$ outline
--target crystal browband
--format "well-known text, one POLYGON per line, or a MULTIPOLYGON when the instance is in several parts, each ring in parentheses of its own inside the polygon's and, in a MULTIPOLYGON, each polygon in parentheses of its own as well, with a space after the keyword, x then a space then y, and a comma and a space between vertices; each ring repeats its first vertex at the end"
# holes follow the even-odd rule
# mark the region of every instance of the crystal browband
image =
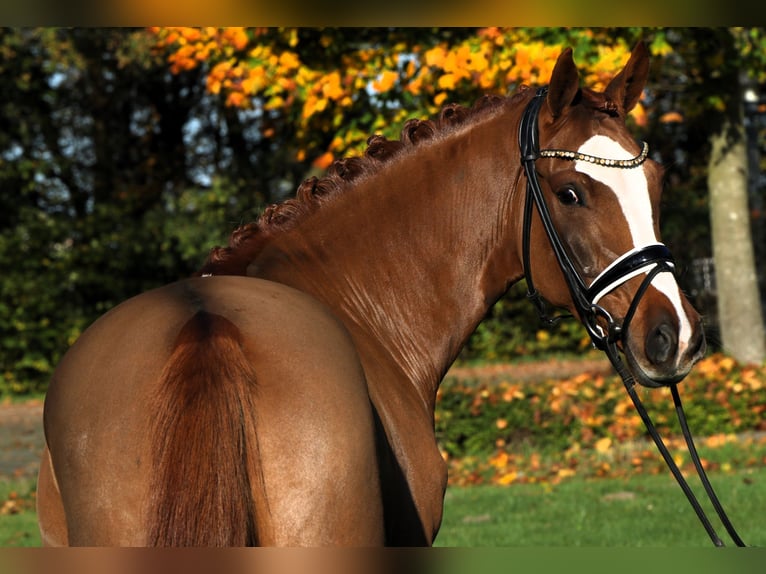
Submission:
POLYGON ((633 168, 639 166, 644 162, 648 155, 649 148, 647 142, 642 142, 642 150, 637 156, 631 159, 622 160, 602 158, 582 153, 573 151, 555 149, 541 150, 539 153, 539 157, 563 159, 577 161, 584 161, 608 167, 627 168, 633 168))

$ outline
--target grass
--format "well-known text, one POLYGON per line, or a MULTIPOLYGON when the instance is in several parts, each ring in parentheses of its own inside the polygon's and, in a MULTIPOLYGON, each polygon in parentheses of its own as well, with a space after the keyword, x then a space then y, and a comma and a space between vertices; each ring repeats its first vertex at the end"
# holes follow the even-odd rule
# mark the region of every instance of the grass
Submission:
MULTIPOLYGON (((632 476, 626 479, 573 479, 556 484, 517 484, 506 486, 487 485, 448 489, 442 526, 436 541, 437 546, 475 547, 542 546, 645 547, 711 547, 712 543, 680 489, 669 475, 632 476)), ((733 524, 747 545, 766 546, 766 469, 759 468, 727 473, 711 473, 710 479, 733 524)), ((704 494, 690 476, 690 482, 719 535, 728 546, 733 546, 710 504, 703 503, 704 494)))
MULTIPOLYGON (((682 493, 670 475, 642 475, 623 479, 571 479, 558 484, 517 484, 506 486, 487 485, 464 487, 449 487, 445 503, 445 516, 435 546, 450 547, 530 547, 534 546, 577 547, 712 547, 711 542, 682 493)), ((710 478, 731 520, 746 543, 751 546, 766 546, 766 469, 758 468, 725 473, 712 473, 710 478)), ((0 481, 0 547, 40 546, 40 540, 34 508, 34 480, 0 481)), ((732 545, 709 504, 702 503, 724 543, 732 545)), ((689 478, 701 502, 704 495, 689 478)))
POLYGON ((0 547, 19 547, 40 546, 41 542, 37 524, 34 493, 36 481, 31 479, 14 481, 0 480, 0 547))

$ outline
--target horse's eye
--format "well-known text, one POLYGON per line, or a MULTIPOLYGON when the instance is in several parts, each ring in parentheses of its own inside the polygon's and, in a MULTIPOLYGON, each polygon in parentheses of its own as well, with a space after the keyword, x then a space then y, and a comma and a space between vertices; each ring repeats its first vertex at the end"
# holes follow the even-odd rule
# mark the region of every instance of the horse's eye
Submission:
POLYGON ((575 188, 571 186, 565 186, 557 191, 556 194, 560 202, 564 205, 577 205, 582 203, 582 201, 579 194, 575 188))

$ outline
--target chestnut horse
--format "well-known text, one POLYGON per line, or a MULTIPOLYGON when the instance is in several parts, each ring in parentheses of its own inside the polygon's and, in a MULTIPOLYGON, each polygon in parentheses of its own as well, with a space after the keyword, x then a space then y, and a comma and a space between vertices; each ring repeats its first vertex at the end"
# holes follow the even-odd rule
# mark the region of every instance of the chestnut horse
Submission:
MULTIPOLYGON (((266 210, 258 221, 235 230, 227 247, 214 249, 197 276, 135 296, 107 313, 86 330, 61 361, 51 381, 44 412, 46 444, 39 477, 38 510, 42 539, 46 545, 430 545, 439 529, 448 474, 434 434, 434 408, 439 382, 487 311, 532 265, 536 290, 552 304, 578 312, 538 213, 530 219, 527 256, 523 254, 525 184, 518 135, 523 113, 536 93, 524 88, 510 97, 485 97, 470 109, 449 105, 432 121, 409 120, 399 142, 373 136, 364 156, 336 162, 324 179, 310 178, 299 187, 296 198, 266 210)), ((541 147, 559 152, 541 153, 535 168, 553 225, 581 278, 590 286, 620 258, 657 243, 662 170, 632 138, 624 119, 639 99, 648 74, 648 52, 641 44, 603 92, 582 88, 570 49, 559 56, 537 118, 541 147)), ((621 346, 637 379, 646 385, 672 384, 681 379, 701 355, 704 343, 700 321, 669 272, 656 276, 633 308, 633 298, 647 272, 642 268, 598 293, 598 308, 619 322, 630 311, 632 320, 621 346)))

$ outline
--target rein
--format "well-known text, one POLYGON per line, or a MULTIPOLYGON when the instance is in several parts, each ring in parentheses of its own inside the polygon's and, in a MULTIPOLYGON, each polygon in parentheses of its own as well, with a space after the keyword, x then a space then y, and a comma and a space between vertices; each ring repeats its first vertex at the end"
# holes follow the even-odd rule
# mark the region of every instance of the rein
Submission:
MULTIPOLYGON (((525 109, 519 129, 519 141, 522 165, 527 179, 527 191, 524 212, 522 244, 524 272, 528 290, 527 295, 536 307, 541 318, 549 326, 572 315, 549 315, 545 302, 533 283, 530 262, 530 245, 532 209, 535 205, 568 287, 575 307, 595 347, 604 352, 619 375, 637 411, 664 460, 687 498, 715 546, 724 546, 670 453, 636 392, 636 381, 621 359, 617 344, 624 341, 631 321, 642 298, 654 278, 661 272, 675 273, 675 267, 671 253, 665 245, 658 243, 636 248, 617 258, 587 287, 571 261, 553 224, 535 169, 535 161, 541 157, 586 161, 620 169, 629 169, 642 165, 648 154, 648 146, 644 141, 640 155, 628 160, 615 160, 587 155, 572 151, 551 149, 539 150, 538 114, 547 93, 547 88, 540 88, 525 109), (604 296, 629 280, 646 272, 646 274, 622 322, 618 323, 598 302, 604 296)), ((745 546, 729 520, 715 493, 701 464, 686 418, 676 384, 670 386, 678 420, 697 473, 711 502, 728 533, 737 546, 745 546)))

